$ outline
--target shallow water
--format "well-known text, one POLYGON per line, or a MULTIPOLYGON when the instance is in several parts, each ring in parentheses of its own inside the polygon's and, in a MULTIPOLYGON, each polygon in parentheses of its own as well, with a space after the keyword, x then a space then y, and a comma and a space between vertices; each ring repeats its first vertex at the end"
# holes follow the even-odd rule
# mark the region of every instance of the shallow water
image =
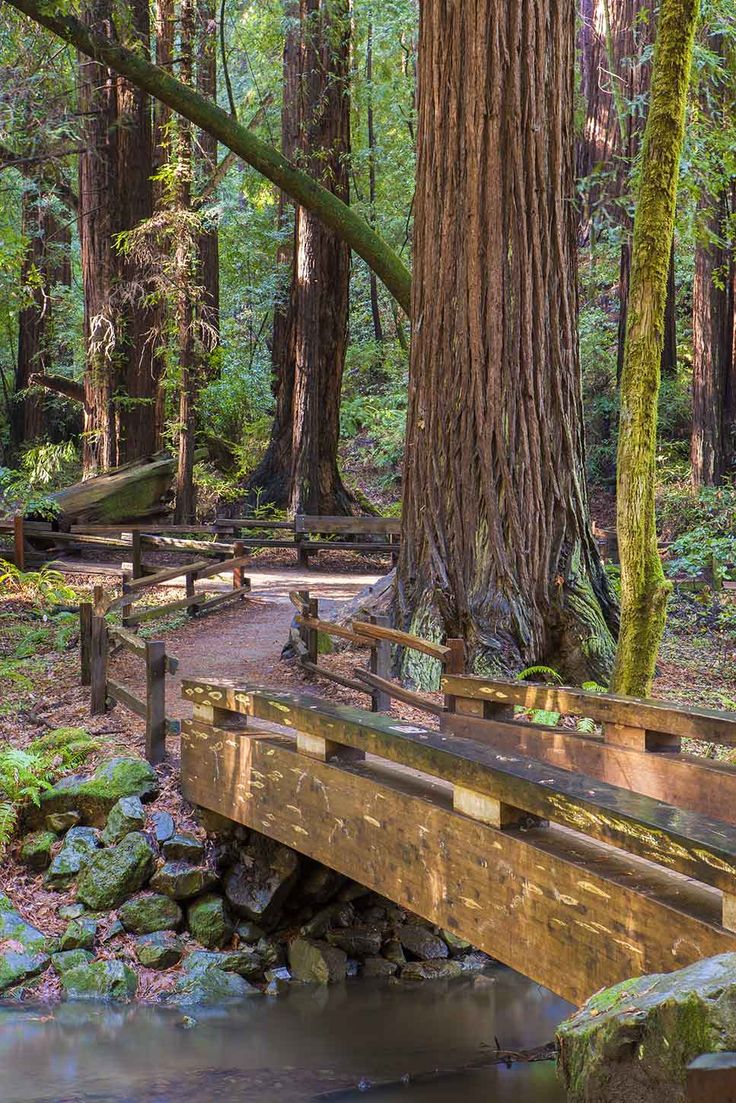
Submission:
POLYGON ((551 1041, 554 1029, 570 1007, 510 970, 499 969, 487 975, 457 981, 410 985, 360 980, 327 989, 296 988, 280 998, 255 997, 227 1010, 191 1009, 196 1025, 189 1027, 181 1010, 71 1003, 50 1007, 0 1006, 0 1100, 4 1103, 227 1103, 342 1103, 375 1099, 377 1103, 501 1103, 562 1103, 564 1097, 550 1062, 460 1071, 482 1059, 485 1048, 521 1049, 551 1041))

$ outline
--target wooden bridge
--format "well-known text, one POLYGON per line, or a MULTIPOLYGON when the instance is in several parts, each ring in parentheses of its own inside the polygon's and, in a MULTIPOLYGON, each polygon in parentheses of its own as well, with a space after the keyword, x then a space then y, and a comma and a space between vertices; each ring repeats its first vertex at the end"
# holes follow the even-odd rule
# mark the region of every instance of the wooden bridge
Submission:
POLYGON ((682 737, 736 745, 736 716, 567 689, 496 682, 450 675, 443 677, 445 704, 438 731, 306 695, 226 682, 184 681, 182 692, 194 708, 182 731, 182 782, 189 800, 251 827, 335 869, 460 936, 577 1005, 596 990, 631 976, 671 970, 736 947, 736 766, 681 753, 682 737), (518 717, 517 707, 558 711, 587 719, 575 727, 546 726, 518 717))

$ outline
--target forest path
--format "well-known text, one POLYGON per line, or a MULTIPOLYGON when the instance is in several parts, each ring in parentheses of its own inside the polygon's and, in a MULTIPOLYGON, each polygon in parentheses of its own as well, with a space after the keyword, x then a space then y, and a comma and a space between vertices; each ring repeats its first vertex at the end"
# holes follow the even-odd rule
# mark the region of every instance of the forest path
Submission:
MULTIPOLYGON (((244 601, 214 614, 192 619, 166 634, 167 652, 180 661, 177 674, 166 678, 167 716, 180 719, 190 715, 191 706, 181 698, 181 679, 192 678, 253 680, 272 685, 282 685, 292 680, 288 665, 281 661, 281 651, 287 641, 295 610, 288 597, 290 590, 309 590, 310 595, 328 604, 349 599, 378 580, 382 573, 344 572, 326 572, 285 567, 247 569, 255 602, 244 601)), ((113 674, 140 695, 145 695, 145 685, 139 661, 124 652, 112 659, 113 674)))

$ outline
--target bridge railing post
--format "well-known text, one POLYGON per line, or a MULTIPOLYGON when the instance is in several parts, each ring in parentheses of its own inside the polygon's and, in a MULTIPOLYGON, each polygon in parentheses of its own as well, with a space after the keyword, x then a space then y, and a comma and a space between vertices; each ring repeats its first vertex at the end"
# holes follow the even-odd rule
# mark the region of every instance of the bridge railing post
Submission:
POLYGON ((92 716, 104 714, 107 710, 108 643, 107 623, 103 611, 104 592, 102 586, 95 586, 93 592, 93 609, 90 630, 89 665, 90 675, 90 711, 92 716))
MULTIPOLYGON (((372 673, 386 680, 390 679, 391 655, 391 645, 389 640, 375 640, 371 646, 369 668, 372 673)), ((372 712, 389 712, 391 705, 390 695, 381 689, 375 688, 372 693, 371 706, 372 712)), ((370 619, 370 623, 381 626, 390 626, 389 618, 385 616, 373 615, 370 619)))
POLYGON ((703 1054, 688 1065, 686 1077, 686 1103, 736 1103, 736 1053, 732 1052, 703 1054))

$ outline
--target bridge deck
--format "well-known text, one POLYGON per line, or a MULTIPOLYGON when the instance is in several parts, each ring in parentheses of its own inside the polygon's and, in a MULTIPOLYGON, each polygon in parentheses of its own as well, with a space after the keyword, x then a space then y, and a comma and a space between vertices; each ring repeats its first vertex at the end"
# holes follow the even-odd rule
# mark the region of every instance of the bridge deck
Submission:
POLYGON ((633 794, 588 780, 602 799, 597 822, 591 805, 596 795, 577 793, 577 804, 589 809, 578 830, 571 830, 570 800, 555 806, 548 777, 524 782, 548 801, 533 808, 563 822, 505 829, 526 802, 521 788, 516 810, 491 795, 499 763, 489 765, 487 747, 468 748, 468 740, 448 741, 463 753, 453 754, 444 735, 311 698, 225 683, 187 681, 182 691, 194 705, 194 719, 183 726, 182 776, 185 795, 194 802, 258 830, 335 869, 459 935, 572 1002, 579 1003, 596 990, 630 976, 675 969, 703 957, 736 949, 736 935, 722 925, 723 888, 728 898, 736 847, 730 825, 682 814, 650 798, 637 796, 642 829, 635 832, 636 812, 630 806, 628 822, 606 805, 606 788, 628 798, 633 794), (443 769, 427 768, 426 747, 445 739, 443 769), (393 727, 401 750, 394 749, 390 763, 387 738, 393 727), (615 847, 598 840, 610 837, 611 824, 620 828, 615 847), (651 861, 662 850, 665 866, 651 861), (253 717, 270 726, 254 727, 253 717), (697 881, 677 870, 697 873, 697 881))

